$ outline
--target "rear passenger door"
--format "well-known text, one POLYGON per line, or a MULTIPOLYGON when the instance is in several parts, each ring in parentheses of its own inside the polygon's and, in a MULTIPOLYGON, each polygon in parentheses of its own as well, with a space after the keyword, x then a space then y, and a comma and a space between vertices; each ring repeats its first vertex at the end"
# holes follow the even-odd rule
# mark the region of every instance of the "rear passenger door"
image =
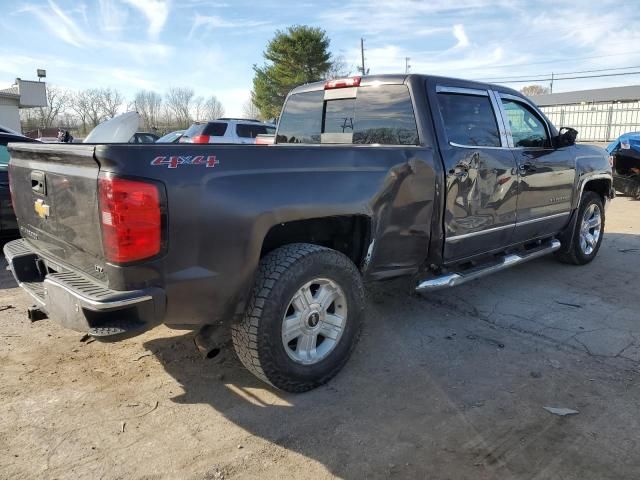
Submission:
POLYGON ((526 100, 514 95, 495 92, 499 98, 507 134, 507 138, 518 166, 518 193, 517 220, 513 241, 520 242, 556 233, 567 224, 571 210, 576 172, 575 163, 575 148, 571 146, 554 148, 551 139, 551 129, 542 115, 526 100))
POLYGON ((517 176, 515 159, 508 146, 497 100, 493 92, 486 89, 469 88, 448 83, 431 89, 430 95, 435 95, 430 104, 438 106, 433 112, 446 174, 446 201, 444 221, 445 239, 444 257, 446 261, 458 260, 506 246, 510 243, 516 220, 517 196, 517 176))

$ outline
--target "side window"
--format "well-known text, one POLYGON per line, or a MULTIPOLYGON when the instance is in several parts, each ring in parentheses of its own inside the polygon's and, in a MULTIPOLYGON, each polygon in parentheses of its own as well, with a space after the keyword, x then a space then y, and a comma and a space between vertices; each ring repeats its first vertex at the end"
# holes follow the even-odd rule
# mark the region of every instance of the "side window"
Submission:
POLYGON ((202 135, 215 136, 224 136, 226 132, 227 128, 227 123, 223 122, 211 122, 206 125, 203 131, 202 135))
POLYGON ((275 129, 268 127, 264 125, 244 124, 236 124, 236 133, 239 137, 244 138, 255 138, 259 135, 268 134, 273 134, 275 129))
POLYGON ((297 143, 316 144, 320 143, 323 111, 324 90, 294 94, 290 96, 286 103, 280 120, 277 138, 277 143, 297 143))
POLYGON ((539 116, 527 106, 518 102, 506 99, 502 99, 502 103, 511 129, 514 145, 516 147, 542 148, 549 147, 550 143, 545 124, 539 116))
POLYGON ((500 136, 495 114, 488 96, 471 95, 454 93, 438 93, 439 105, 448 139, 452 143, 468 146, 478 146, 501 147, 500 136))

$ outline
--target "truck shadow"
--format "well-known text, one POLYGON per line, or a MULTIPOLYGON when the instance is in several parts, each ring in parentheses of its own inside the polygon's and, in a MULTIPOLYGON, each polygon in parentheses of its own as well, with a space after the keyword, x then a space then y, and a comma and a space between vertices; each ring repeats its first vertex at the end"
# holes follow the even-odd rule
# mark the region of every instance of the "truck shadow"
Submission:
MULTIPOLYGON (((18 287, 17 283, 8 269, 7 271, 7 263, 3 253, 0 257, 0 290, 14 288, 18 287)), ((2 239, 0 242, 0 253, 7 242, 12 239, 2 239)))
MULTIPOLYGON (((529 476, 543 465, 555 465, 552 475, 568 474, 574 478, 612 477, 626 478, 623 465, 619 465, 583 427, 597 431, 595 424, 566 423, 540 410, 551 396, 559 402, 573 402, 573 395, 580 392, 587 357, 578 370, 550 368, 548 355, 566 355, 557 349, 566 340, 545 334, 533 320, 517 319, 538 308, 558 315, 548 320, 558 329, 601 318, 600 307, 587 304, 595 295, 616 302, 638 292, 628 279, 640 270, 640 235, 608 234, 600 256, 588 267, 563 266, 548 257, 455 289, 443 291, 425 298, 408 295, 408 282, 381 283, 369 296, 366 327, 356 352, 343 371, 329 384, 306 394, 292 395, 271 389, 247 372, 229 349, 220 361, 202 359, 193 346, 193 335, 149 340, 144 346, 155 353, 168 373, 182 385, 184 392, 171 400, 178 404, 207 404, 243 430, 269 442, 271 448, 292 451, 319 462, 334 475, 345 478, 427 477, 432 478, 492 478, 496 476, 529 476), (511 324, 491 321, 503 305, 517 312, 508 317, 511 324)), ((599 411, 624 430, 624 420, 602 404, 599 411)), ((640 309, 640 301, 634 300, 626 307, 640 309)), ((576 346, 575 355, 585 354, 576 346)))

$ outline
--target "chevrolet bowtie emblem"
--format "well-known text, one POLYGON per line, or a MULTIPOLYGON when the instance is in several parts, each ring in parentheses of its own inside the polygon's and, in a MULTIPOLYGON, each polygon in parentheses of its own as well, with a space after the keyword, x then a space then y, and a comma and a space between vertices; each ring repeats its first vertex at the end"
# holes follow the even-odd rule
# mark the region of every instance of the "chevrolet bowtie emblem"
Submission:
POLYGON ((48 217, 50 214, 50 209, 49 205, 46 205, 42 199, 39 199, 35 201, 34 205, 34 209, 36 213, 37 213, 39 217, 44 219, 48 217))

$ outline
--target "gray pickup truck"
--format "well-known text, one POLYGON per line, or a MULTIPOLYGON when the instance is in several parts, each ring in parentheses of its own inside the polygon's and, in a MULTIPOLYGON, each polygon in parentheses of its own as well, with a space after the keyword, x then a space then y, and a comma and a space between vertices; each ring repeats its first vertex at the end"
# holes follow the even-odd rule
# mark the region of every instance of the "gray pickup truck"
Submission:
POLYGON ((606 203, 613 197, 611 167, 605 150, 575 143, 575 130, 558 131, 527 97, 505 87, 455 79, 411 74, 356 77, 299 86, 290 93, 283 108, 274 145, 167 144, 11 145, 10 182, 22 239, 6 244, 4 252, 16 280, 33 297, 32 318, 47 315, 65 326, 107 340, 136 334, 157 324, 208 331, 211 339, 230 332, 238 357, 250 371, 273 386, 298 393, 327 382, 345 364, 356 343, 365 312, 365 283, 410 275, 420 293, 453 286, 551 252, 565 263, 588 264, 596 255, 603 239, 606 203))

